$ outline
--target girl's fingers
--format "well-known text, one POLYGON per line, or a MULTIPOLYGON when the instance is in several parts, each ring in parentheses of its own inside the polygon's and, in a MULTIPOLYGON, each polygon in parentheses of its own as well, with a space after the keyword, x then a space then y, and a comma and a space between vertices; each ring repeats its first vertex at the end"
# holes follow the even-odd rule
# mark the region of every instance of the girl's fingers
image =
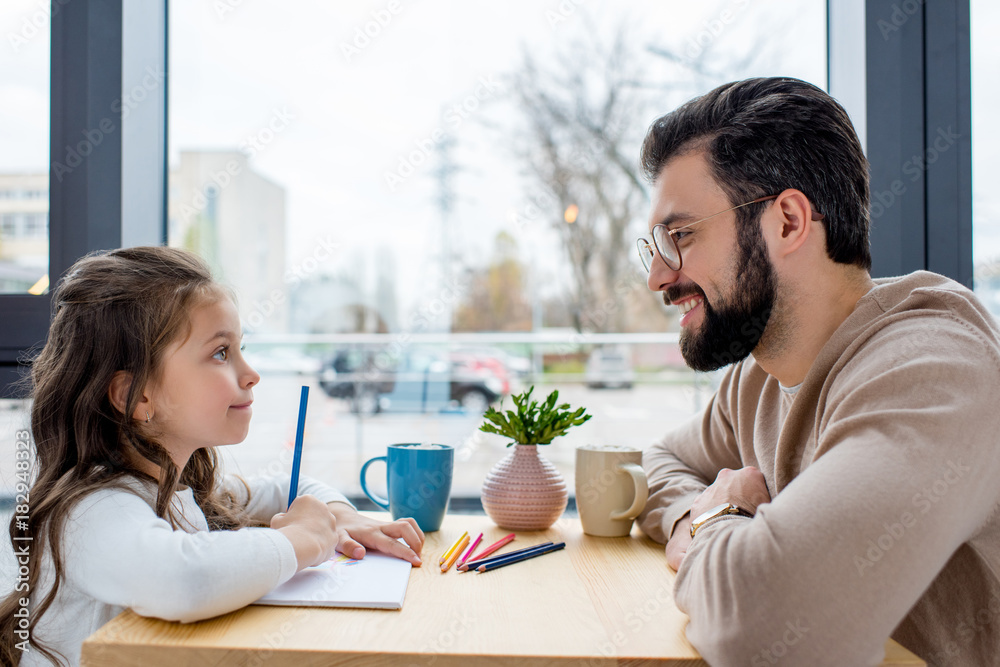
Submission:
POLYGON ((402 538, 413 550, 418 552, 422 549, 425 538, 424 534, 413 518, 403 518, 381 526, 382 532, 395 538, 402 538))
POLYGON ((389 555, 408 561, 415 566, 419 566, 422 562, 417 552, 409 547, 405 544, 401 543, 387 532, 377 533, 375 547, 380 551, 389 555))
POLYGON ((366 552, 364 546, 354 539, 345 531, 340 531, 340 538, 336 549, 341 553, 353 559, 360 559, 364 557, 366 552))

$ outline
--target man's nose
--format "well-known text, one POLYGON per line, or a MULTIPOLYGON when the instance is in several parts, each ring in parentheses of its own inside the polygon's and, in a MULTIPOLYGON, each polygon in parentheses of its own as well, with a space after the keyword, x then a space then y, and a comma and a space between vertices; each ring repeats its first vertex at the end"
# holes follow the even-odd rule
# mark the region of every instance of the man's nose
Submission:
POLYGON ((679 270, 670 269, 657 252, 653 257, 647 279, 647 286, 652 291, 662 291, 677 281, 679 274, 679 270))

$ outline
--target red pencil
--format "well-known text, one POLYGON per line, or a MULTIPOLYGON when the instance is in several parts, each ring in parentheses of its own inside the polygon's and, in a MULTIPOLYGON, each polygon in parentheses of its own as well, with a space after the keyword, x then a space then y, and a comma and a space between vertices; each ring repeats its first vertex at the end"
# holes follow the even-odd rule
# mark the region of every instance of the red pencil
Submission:
POLYGON ((493 553, 515 539, 515 534, 511 533, 485 549, 485 550, 478 554, 473 558, 467 558, 466 563, 470 562, 473 560, 480 560, 493 553))

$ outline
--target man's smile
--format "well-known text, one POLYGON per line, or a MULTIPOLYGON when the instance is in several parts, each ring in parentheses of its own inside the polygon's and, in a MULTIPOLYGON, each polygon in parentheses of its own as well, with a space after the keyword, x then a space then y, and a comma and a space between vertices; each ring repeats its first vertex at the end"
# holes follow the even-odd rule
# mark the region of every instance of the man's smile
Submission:
POLYGON ((683 327, 687 324, 693 315, 692 313, 705 301, 701 296, 696 295, 675 304, 677 306, 681 316, 679 324, 683 327))

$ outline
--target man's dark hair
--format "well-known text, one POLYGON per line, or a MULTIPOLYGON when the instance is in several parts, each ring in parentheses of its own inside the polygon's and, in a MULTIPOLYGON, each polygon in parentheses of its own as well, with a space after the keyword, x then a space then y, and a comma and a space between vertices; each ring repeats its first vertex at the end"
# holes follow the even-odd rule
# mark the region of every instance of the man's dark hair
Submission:
MULTIPOLYGON (((869 238, 869 166, 847 113, 837 101, 816 86, 794 78, 774 78, 758 78, 725 84, 657 119, 647 132, 640 159, 646 176, 653 183, 669 159, 694 150, 704 149, 716 180, 734 206, 764 196, 776 194, 787 188, 799 189, 808 197, 816 211, 825 215, 827 254, 833 261, 871 269, 869 238)), ((741 235, 755 225, 766 203, 737 210, 741 235)))

